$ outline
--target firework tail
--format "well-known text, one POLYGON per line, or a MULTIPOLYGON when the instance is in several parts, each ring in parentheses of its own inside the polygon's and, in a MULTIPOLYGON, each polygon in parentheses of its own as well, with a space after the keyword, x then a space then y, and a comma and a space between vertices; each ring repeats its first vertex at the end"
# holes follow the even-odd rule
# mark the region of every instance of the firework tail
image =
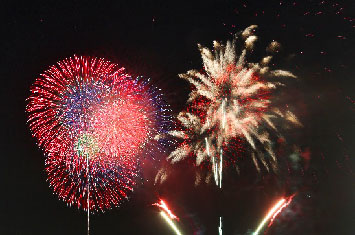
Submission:
POLYGON ((157 203, 151 204, 158 207, 164 211, 171 219, 179 220, 179 218, 175 215, 173 213, 169 208, 165 201, 162 199, 161 198, 159 203, 157 203))
POLYGON ((266 223, 270 220, 270 221, 268 225, 269 228, 272 224, 272 223, 278 214, 286 207, 290 204, 294 196, 293 194, 291 197, 287 198, 282 198, 278 200, 276 204, 272 207, 264 218, 259 225, 253 234, 254 235, 258 235, 266 223))
POLYGON ((179 219, 169 208, 166 202, 162 199, 161 200, 160 198, 159 203, 155 203, 151 205, 156 206, 160 208, 161 209, 160 214, 163 218, 177 235, 182 235, 182 234, 177 227, 173 221, 174 220, 179 220, 179 219))

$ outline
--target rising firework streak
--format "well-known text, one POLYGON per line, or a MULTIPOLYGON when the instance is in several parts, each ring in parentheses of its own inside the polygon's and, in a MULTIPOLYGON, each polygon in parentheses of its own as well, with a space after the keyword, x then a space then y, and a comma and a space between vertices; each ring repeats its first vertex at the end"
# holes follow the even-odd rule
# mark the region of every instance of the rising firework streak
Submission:
POLYGON ((175 218, 175 220, 179 220, 177 216, 173 214, 171 210, 168 207, 166 203, 163 199, 160 199, 160 202, 158 203, 151 204, 154 205, 162 209, 170 218, 170 219, 174 220, 175 218))
POLYGON ((165 201, 162 199, 160 199, 159 203, 157 203, 151 204, 158 207, 161 209, 160 213, 161 215, 164 219, 170 226, 175 232, 177 235, 181 235, 182 234, 178 229, 175 224, 172 220, 179 220, 177 216, 173 214, 173 213, 169 208, 165 201))
POLYGON ((222 235, 223 232, 222 227, 222 217, 220 217, 220 221, 218 229, 219 233, 219 235, 222 235))
POLYGON ((174 231, 177 235, 182 235, 182 234, 178 229, 174 223, 167 214, 163 211, 160 212, 161 215, 164 219, 170 226, 174 231))
POLYGON ((258 235, 259 233, 267 222, 267 221, 271 220, 270 221, 268 225, 269 228, 272 224, 277 215, 285 208, 290 204, 294 196, 293 194, 291 197, 287 198, 281 198, 270 210, 259 225, 258 227, 253 234, 254 235, 258 235))

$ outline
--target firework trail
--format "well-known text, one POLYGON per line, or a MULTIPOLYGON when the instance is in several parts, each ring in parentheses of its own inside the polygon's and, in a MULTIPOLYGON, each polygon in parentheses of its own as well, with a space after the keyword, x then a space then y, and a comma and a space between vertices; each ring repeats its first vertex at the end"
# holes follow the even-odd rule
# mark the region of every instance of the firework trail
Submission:
POLYGON ((220 217, 220 221, 218 229, 219 233, 219 235, 222 235, 223 231, 222 226, 222 217, 220 217))
POLYGON ((160 199, 159 203, 157 203, 151 204, 158 207, 161 209, 160 214, 163 218, 169 225, 174 231, 177 235, 182 235, 182 234, 177 227, 173 221, 174 220, 179 220, 179 218, 171 211, 166 203, 163 199, 160 199))
POLYGON ((50 68, 37 78, 31 88, 31 93, 26 108, 29 126, 33 135, 44 152, 46 157, 46 170, 50 186, 57 195, 70 206, 82 208, 88 212, 104 211, 120 204, 133 189, 139 174, 140 156, 162 149, 165 140, 154 140, 155 136, 165 132, 169 122, 168 107, 157 89, 141 78, 134 79, 116 64, 102 59, 75 56, 59 62, 50 68))
POLYGON ((267 221, 271 220, 270 221, 268 225, 269 228, 272 224, 277 215, 285 208, 290 204, 294 196, 293 194, 291 197, 287 198, 281 198, 269 211, 253 234, 254 235, 258 235, 261 230, 267 222, 267 221))
POLYGON ((182 234, 178 229, 177 227, 168 215, 163 211, 160 212, 161 215, 164 219, 174 231, 177 235, 182 235, 182 234))
MULTIPOLYGON (((260 162, 268 172, 271 168, 276 171, 276 158, 270 137, 273 133, 282 138, 277 124, 281 118, 287 124, 301 126, 295 115, 289 110, 283 110, 274 104, 272 94, 278 88, 285 85, 279 80, 285 77, 297 77, 290 72, 282 70, 271 70, 268 65, 272 59, 272 55, 265 56, 259 63, 248 63, 246 57, 253 48, 257 38, 254 34, 257 25, 252 25, 237 35, 233 41, 229 41, 224 45, 215 41, 213 45, 213 50, 198 45, 203 62, 203 71, 191 70, 178 76, 188 81, 195 88, 189 95, 187 111, 180 112, 177 118, 183 127, 168 133, 183 142, 167 157, 174 163, 182 160, 188 156, 195 156, 196 166, 205 161, 210 163, 216 184, 221 188, 222 182, 222 168, 227 159, 223 157, 224 151, 230 149, 230 143, 234 140, 241 140, 250 146, 252 159, 258 171, 260 171, 260 162), (237 44, 241 40, 241 49, 239 54, 237 50, 237 44)), ((277 51, 280 46, 277 42, 273 42, 267 48, 267 52, 277 51)))
POLYGON ((157 203, 151 204, 158 207, 162 209, 170 218, 171 219, 175 220, 179 220, 177 216, 172 213, 172 212, 169 208, 165 201, 162 199, 160 199, 159 203, 157 203))

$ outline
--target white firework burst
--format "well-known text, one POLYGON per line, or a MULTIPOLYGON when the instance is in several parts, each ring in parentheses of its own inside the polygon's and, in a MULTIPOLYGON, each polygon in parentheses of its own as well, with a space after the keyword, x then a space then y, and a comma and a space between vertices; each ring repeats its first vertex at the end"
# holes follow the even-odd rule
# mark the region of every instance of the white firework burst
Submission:
MULTIPOLYGON (((271 96, 274 90, 285 85, 280 80, 286 77, 297 78, 291 72, 283 70, 271 70, 268 65, 272 59, 272 55, 265 56, 259 63, 247 63, 246 56, 253 49, 258 37, 253 34, 258 26, 252 25, 237 35, 233 41, 227 41, 226 46, 214 41, 212 50, 198 45, 203 62, 204 73, 196 70, 191 70, 178 76, 186 80, 196 88, 189 95, 188 103, 195 106, 203 116, 191 112, 183 111, 179 113, 178 118, 184 128, 180 131, 173 131, 169 134, 185 141, 167 157, 174 163, 183 159, 191 153, 195 156, 197 165, 204 161, 211 162, 216 184, 221 187, 222 169, 222 147, 227 145, 234 138, 244 139, 250 146, 252 159, 257 169, 260 170, 259 163, 261 162, 268 171, 272 168, 276 170, 276 158, 270 138, 271 130, 280 136, 276 119, 282 119, 295 125, 302 126, 296 116, 289 110, 282 111, 274 105, 271 96), (236 48, 237 39, 243 42, 241 53, 237 54, 236 48), (196 102, 200 98, 208 100, 207 103, 196 102)), ((271 42, 267 49, 269 52, 277 50, 280 45, 276 42, 271 42)))

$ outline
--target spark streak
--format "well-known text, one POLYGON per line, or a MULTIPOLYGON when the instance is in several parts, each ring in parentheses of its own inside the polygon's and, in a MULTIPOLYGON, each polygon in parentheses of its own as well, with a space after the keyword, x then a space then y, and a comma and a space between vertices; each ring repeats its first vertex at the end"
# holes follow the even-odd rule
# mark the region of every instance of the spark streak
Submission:
POLYGON ((222 217, 220 217, 220 223, 218 228, 219 234, 220 235, 222 235, 223 230, 222 229, 222 217))
POLYGON ((219 187, 222 188, 222 169, 223 157, 223 153, 221 148, 220 160, 219 167, 219 187))
POLYGON ((277 215, 286 207, 289 205, 292 200, 294 196, 293 194, 292 196, 287 199, 285 198, 281 198, 270 210, 259 225, 258 227, 253 234, 254 235, 258 235, 259 233, 266 223, 266 222, 270 220, 270 221, 268 225, 269 228, 272 224, 277 215))
POLYGON ((165 201, 162 199, 161 198, 159 203, 155 203, 151 205, 154 205, 160 208, 168 214, 171 219, 174 219, 179 220, 177 216, 173 214, 171 210, 169 208, 165 201))
MULTIPOLYGON (((222 149, 221 152, 219 165, 217 162, 216 164, 216 157, 214 156, 212 156, 212 165, 214 178, 217 186, 219 186, 221 189, 222 183, 222 149)), ((206 147, 207 155, 210 156, 209 144, 207 138, 208 137, 205 137, 205 141, 206 147)))
POLYGON ((164 219, 170 226, 175 232, 178 235, 182 235, 182 234, 178 229, 174 223, 167 214, 163 211, 160 212, 161 215, 164 219))
POLYGON ((212 157, 212 160, 213 174, 215 181, 216 185, 220 188, 222 188, 222 181, 223 159, 223 152, 221 148, 220 153, 219 161, 218 163, 215 156, 212 157))

